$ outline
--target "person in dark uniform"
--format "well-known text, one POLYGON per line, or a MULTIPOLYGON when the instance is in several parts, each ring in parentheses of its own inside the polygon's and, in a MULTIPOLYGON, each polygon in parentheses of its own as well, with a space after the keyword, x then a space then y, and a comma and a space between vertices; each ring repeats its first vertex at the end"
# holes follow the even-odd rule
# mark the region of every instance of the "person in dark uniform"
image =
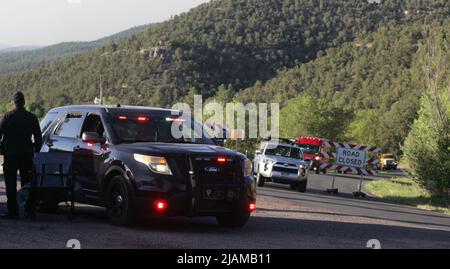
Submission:
MULTIPOLYGON (((4 156, 4 162, 3 166, 6 189, 8 213, 1 218, 17 219, 19 215, 19 210, 16 197, 17 193, 17 172, 19 171, 21 179, 21 185, 22 187, 31 181, 32 177, 34 153, 40 151, 42 144, 42 135, 38 120, 35 115, 25 110, 25 99, 23 93, 17 92, 13 98, 14 103, 16 107, 13 111, 6 113, 0 123, 0 129, 1 149, 4 156)), ((34 203, 30 193, 30 198, 25 206, 26 218, 34 218, 34 203)))

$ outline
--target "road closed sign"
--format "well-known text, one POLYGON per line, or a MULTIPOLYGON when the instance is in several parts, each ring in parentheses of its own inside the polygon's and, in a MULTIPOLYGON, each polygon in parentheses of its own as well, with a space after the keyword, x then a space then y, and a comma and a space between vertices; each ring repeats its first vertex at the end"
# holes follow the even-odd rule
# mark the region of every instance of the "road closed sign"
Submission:
POLYGON ((367 151, 344 148, 338 148, 336 162, 337 165, 340 165, 348 167, 364 168, 365 162, 365 156, 366 152, 367 151))

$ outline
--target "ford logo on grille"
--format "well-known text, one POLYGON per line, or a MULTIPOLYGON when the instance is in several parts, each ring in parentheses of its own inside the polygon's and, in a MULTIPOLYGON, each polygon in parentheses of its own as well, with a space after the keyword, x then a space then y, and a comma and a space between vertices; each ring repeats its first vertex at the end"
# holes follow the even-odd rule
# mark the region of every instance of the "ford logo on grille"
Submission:
POLYGON ((206 167, 204 168, 205 172, 210 173, 217 173, 221 170, 217 167, 206 167))

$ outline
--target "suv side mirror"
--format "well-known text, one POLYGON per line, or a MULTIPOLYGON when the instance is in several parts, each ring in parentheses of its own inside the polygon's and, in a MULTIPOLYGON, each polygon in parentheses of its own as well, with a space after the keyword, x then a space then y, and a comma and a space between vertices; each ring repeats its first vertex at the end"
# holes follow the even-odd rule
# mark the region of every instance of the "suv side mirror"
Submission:
POLYGON ((261 151, 260 150, 256 150, 258 151, 255 151, 255 155, 261 155, 261 151))
POLYGON ((98 143, 102 144, 106 143, 106 138, 102 137, 99 136, 98 133, 94 132, 83 132, 82 137, 82 141, 85 142, 98 143))

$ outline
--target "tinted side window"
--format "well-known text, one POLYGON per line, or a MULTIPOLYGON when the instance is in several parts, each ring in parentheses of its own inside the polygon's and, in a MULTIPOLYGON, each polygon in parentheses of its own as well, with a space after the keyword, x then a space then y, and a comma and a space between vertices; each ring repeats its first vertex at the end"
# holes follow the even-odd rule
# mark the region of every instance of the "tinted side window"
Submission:
POLYGON ((44 133, 46 132, 48 128, 52 125, 57 118, 58 114, 57 112, 51 112, 53 113, 48 113, 41 122, 40 124, 41 132, 44 133))
POLYGON ((292 148, 291 151, 291 156, 289 157, 299 159, 303 159, 303 155, 300 149, 296 148, 292 148))
POLYGON ((105 133, 105 131, 100 116, 92 113, 89 113, 85 119, 82 130, 81 134, 85 132, 96 132, 100 137, 104 137, 105 133))
POLYGON ((80 113, 70 113, 68 114, 67 114, 64 120, 63 120, 55 131, 54 135, 58 136, 76 138, 79 136, 79 133, 82 122, 82 114, 80 113))

